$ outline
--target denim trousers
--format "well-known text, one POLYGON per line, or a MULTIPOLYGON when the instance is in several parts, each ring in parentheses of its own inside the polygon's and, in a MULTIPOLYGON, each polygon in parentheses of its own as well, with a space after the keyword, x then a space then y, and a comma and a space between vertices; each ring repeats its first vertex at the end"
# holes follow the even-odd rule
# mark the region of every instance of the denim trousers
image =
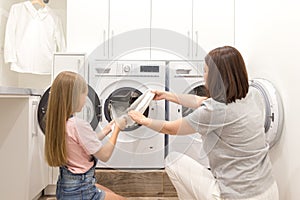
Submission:
POLYGON ((56 196, 57 200, 104 200, 105 196, 105 191, 102 191, 95 186, 96 179, 95 178, 95 168, 97 161, 95 158, 95 162, 94 166, 85 173, 79 174, 75 174, 71 172, 65 167, 60 167, 60 171, 57 183, 56 192, 56 196))

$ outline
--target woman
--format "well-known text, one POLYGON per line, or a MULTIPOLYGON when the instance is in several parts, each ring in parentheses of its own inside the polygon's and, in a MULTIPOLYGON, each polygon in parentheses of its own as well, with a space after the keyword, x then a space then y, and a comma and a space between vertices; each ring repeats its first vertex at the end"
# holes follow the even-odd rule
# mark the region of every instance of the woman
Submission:
POLYGON ((211 171, 187 156, 176 153, 170 153, 166 160, 166 171, 177 191, 179 199, 256 199, 275 200, 279 198, 277 186, 272 174, 272 168, 268 153, 269 147, 265 140, 263 104, 260 95, 257 90, 249 88, 247 71, 242 57, 238 50, 229 46, 224 46, 213 50, 205 57, 204 76, 206 88, 209 94, 209 98, 189 95, 178 95, 164 91, 155 91, 155 100, 159 100, 163 99, 180 104, 186 107, 197 108, 194 112, 183 118, 173 121, 161 121, 147 118, 143 115, 135 111, 130 111, 129 116, 138 123, 165 134, 176 135, 180 135, 191 134, 197 132, 202 135, 203 141, 203 147, 208 157, 211 171))
POLYGON ((98 159, 105 162, 109 159, 114 149, 120 129, 125 122, 120 121, 115 127, 109 140, 105 145, 100 140, 104 138, 111 130, 112 122, 99 133, 94 132, 90 124, 85 121, 80 119, 75 116, 76 112, 80 112, 85 104, 86 99, 88 92, 88 88, 84 79, 78 74, 72 72, 64 71, 59 74, 55 79, 51 87, 46 116, 46 124, 45 153, 46 159, 49 165, 55 167, 59 167, 60 172, 58 177, 56 195, 57 199, 70 200, 78 199, 85 200, 121 200, 125 199, 99 184, 95 184, 95 167, 98 159))

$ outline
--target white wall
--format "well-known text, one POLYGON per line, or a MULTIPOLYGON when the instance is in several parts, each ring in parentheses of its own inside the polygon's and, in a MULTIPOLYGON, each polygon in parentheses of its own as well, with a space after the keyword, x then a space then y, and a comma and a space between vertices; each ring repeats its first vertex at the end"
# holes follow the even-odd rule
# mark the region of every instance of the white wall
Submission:
POLYGON ((3 55, 4 47, 5 29, 8 16, 9 12, 9 10, 12 4, 20 2, 20 0, 1 0, 0 3, 0 86, 4 86, 2 85, 9 86, 18 86, 18 74, 12 71, 10 71, 9 66, 10 65, 5 64, 4 61, 3 55))
POLYGON ((235 33, 235 45, 246 59, 250 78, 260 77, 268 79, 274 83, 282 97, 284 106, 285 122, 282 138, 279 143, 272 149, 270 153, 273 164, 275 177, 278 183, 280 191, 280 200, 296 200, 300 198, 300 192, 299 188, 300 182, 300 162, 299 153, 300 149, 299 118, 298 114, 300 110, 300 106, 299 102, 300 96, 300 90, 298 87, 300 78, 299 74, 300 52, 300 2, 296 0, 235 0, 236 4, 235 11, 236 16, 235 33))
MULTIPOLYGON (((11 5, 20 2, 24 2, 21 0, 1 0, 0 3, 0 86, 9 86, 29 88, 46 89, 50 85, 51 79, 51 75, 46 75, 24 74, 15 72, 10 70, 10 66, 4 63, 3 54, 6 22, 11 5)), ((54 10, 60 17, 62 21, 64 29, 64 33, 66 33, 66 0, 49 0, 48 6, 54 10)))

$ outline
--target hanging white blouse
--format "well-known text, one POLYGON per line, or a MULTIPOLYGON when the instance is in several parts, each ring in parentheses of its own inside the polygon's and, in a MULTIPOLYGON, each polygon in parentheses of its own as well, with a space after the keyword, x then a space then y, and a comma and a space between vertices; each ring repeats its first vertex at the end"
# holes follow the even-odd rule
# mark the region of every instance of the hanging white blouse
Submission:
POLYGON ((38 10, 34 7, 30 1, 19 3, 12 5, 7 22, 5 35, 4 58, 6 63, 11 63, 11 70, 23 73, 44 74, 51 74, 53 55, 54 52, 61 52, 65 51, 65 40, 63 32, 62 24, 58 16, 46 5, 45 7, 38 10))

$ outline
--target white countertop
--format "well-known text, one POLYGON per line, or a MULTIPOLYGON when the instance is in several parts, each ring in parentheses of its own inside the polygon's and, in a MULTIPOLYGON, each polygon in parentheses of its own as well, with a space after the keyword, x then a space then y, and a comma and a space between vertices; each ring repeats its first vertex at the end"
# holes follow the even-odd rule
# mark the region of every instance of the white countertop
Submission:
POLYGON ((45 92, 42 90, 27 88, 10 87, 7 86, 0 86, 0 95, 25 95, 36 96, 40 96, 45 92))

